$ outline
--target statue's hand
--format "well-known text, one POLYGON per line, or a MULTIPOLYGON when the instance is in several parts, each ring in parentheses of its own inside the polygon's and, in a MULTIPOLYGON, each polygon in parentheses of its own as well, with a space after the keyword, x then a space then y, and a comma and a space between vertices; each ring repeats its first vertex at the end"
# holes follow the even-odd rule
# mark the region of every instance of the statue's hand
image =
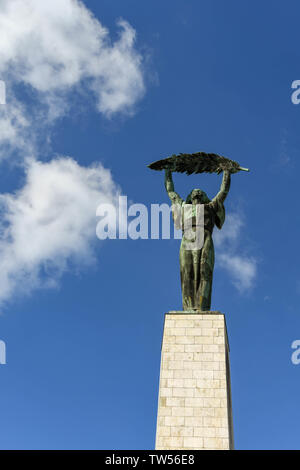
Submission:
POLYGON ((237 173, 241 171, 249 172, 249 169, 241 167, 237 168, 235 168, 230 170, 231 175, 232 174, 237 173))
POLYGON ((172 176, 172 172, 169 168, 165 169, 165 186, 168 193, 170 192, 174 192, 174 185, 172 176))
POLYGON ((240 170, 239 169, 232 167, 230 168, 224 168, 223 171, 223 175, 225 175, 230 176, 228 175, 236 173, 240 170))
POLYGON ((233 174, 238 172, 243 171, 249 172, 249 169, 238 166, 233 167, 233 166, 229 169, 224 169, 224 173, 228 172, 226 173, 229 174, 233 174))

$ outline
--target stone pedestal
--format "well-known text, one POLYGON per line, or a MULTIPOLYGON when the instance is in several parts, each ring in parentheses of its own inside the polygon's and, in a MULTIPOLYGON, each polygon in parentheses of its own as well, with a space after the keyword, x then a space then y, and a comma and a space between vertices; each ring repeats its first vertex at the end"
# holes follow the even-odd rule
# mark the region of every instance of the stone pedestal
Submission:
POLYGON ((216 311, 204 312, 190 311, 171 311, 165 315, 165 320, 162 347, 156 441, 156 449, 173 450, 205 450, 209 449, 218 450, 226 450, 233 449, 233 436, 230 382, 229 351, 225 318, 224 314, 216 311))

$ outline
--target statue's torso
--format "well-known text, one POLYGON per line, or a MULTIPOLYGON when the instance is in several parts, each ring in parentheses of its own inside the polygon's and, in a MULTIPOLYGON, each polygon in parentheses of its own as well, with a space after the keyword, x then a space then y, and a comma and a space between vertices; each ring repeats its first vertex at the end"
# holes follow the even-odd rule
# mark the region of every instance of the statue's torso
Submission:
MULTIPOLYGON (((186 227, 196 229, 197 225, 202 226, 201 218, 197 222, 196 211, 196 205, 190 204, 183 202, 182 207, 182 229, 184 229, 184 224, 186 227)), ((207 203, 205 204, 201 204, 201 209, 204 209, 204 229, 207 234, 212 234, 215 223, 215 219, 216 215, 211 203, 207 203)))

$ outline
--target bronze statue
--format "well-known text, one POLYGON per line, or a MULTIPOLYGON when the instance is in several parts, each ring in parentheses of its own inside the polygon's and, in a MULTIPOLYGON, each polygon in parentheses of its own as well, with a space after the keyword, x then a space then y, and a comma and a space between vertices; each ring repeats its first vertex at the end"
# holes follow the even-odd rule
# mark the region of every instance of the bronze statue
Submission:
POLYGON ((193 309, 203 311, 210 310, 211 306, 212 283, 214 264, 214 247, 212 235, 215 224, 220 230, 225 220, 225 213, 224 202, 230 189, 231 174, 241 170, 250 171, 246 168, 241 168, 238 163, 218 155, 201 152, 195 154, 182 154, 155 162, 148 167, 157 170, 165 169, 165 186, 169 197, 172 203, 172 210, 175 226, 182 228, 183 234, 180 249, 180 270, 183 306, 184 311, 193 309), (187 174, 205 172, 214 172, 219 173, 223 170, 223 178, 220 190, 211 201, 203 190, 197 189, 192 190, 185 201, 175 192, 172 176, 172 171, 186 172, 187 174), (197 230, 197 221, 196 210, 199 205, 203 207, 204 215, 202 228, 203 232, 203 243, 200 248, 191 249, 191 229, 195 234, 197 230))

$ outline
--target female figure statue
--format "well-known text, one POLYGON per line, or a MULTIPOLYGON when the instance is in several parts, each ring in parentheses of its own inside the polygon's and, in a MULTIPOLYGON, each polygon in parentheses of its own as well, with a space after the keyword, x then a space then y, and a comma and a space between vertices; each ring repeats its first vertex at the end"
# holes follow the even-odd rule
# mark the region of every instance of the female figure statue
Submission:
POLYGON ((228 169, 223 171, 223 178, 220 190, 211 201, 203 190, 197 189, 192 190, 185 201, 175 192, 171 169, 165 169, 165 186, 169 197, 172 203, 173 215, 175 226, 178 226, 178 207, 180 207, 180 223, 183 233, 180 249, 180 268, 183 308, 185 310, 196 309, 202 311, 210 310, 211 306, 211 300, 214 260, 214 248, 212 234, 215 224, 220 230, 225 220, 225 213, 224 202, 230 187, 231 173, 228 169), (204 232, 203 246, 200 248, 191 249, 191 239, 190 235, 191 229, 185 232, 184 225, 189 226, 195 233, 197 229, 197 220, 196 213, 197 205, 203 205, 204 213, 204 222, 201 228, 204 232))

